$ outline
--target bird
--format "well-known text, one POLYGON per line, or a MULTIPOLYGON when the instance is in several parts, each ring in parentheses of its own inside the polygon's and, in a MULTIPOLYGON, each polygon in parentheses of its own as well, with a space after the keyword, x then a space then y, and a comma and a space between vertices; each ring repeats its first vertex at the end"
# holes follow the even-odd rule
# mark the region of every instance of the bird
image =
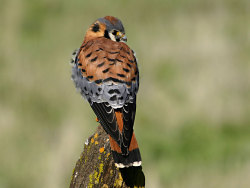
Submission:
POLYGON ((136 98, 139 87, 139 72, 137 64, 137 59, 134 51, 126 44, 127 40, 124 27, 122 23, 118 18, 111 16, 105 16, 94 21, 87 30, 83 42, 79 48, 73 52, 72 61, 72 79, 76 87, 80 92, 83 98, 87 100, 95 114, 100 124, 109 136, 111 151, 114 161, 116 167, 121 168, 141 166, 141 156, 138 144, 134 132, 134 125, 136 110, 136 98))

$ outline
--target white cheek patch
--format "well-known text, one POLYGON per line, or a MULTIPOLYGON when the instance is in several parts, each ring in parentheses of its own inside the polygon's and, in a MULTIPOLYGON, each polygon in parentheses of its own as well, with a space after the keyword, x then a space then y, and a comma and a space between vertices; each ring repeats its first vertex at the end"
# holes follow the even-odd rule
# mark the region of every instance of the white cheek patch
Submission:
POLYGON ((115 36, 111 33, 109 33, 109 36, 112 41, 116 41, 116 40, 115 36))

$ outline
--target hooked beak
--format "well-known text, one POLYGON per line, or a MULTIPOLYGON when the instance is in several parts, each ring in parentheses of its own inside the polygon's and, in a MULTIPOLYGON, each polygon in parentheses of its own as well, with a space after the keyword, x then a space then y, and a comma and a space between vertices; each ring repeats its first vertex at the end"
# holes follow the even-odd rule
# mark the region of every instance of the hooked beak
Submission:
POLYGON ((127 42, 127 38, 124 34, 122 38, 121 36, 121 41, 126 42, 127 42))
POLYGON ((127 38, 124 33, 118 32, 117 34, 122 42, 127 42, 127 38))

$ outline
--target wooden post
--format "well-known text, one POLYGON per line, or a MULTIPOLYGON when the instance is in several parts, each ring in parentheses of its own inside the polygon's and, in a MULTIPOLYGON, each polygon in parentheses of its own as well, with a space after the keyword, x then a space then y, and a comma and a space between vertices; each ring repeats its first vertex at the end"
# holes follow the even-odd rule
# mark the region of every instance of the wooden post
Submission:
POLYGON ((112 155, 111 154, 110 146, 108 136, 101 126, 98 127, 95 133, 87 139, 84 146, 84 150, 81 155, 74 168, 70 186, 70 188, 84 188, 88 187, 93 188, 111 188, 115 187, 119 188, 136 187, 144 187, 145 183, 145 178, 141 167, 135 167, 127 168, 120 170, 115 167, 112 155))

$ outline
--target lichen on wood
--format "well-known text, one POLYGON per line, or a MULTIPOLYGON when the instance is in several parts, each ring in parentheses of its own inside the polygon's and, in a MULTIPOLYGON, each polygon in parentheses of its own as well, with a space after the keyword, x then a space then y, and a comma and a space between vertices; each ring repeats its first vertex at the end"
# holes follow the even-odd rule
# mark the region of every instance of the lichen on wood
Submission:
MULTIPOLYGON (((74 169, 71 181, 70 188, 87 188, 85 187, 92 188, 110 188, 115 187, 120 188, 124 188, 128 187, 122 177, 124 177, 124 173, 120 171, 114 164, 113 158, 112 158, 108 136, 101 126, 98 126, 97 130, 93 135, 88 138, 84 145, 84 150, 81 154, 79 160, 78 160, 74 169)), ((135 187, 144 187, 145 182, 144 175, 140 167, 140 174, 143 174, 138 176, 140 180, 138 181, 141 182, 138 186, 132 186, 135 187)))

